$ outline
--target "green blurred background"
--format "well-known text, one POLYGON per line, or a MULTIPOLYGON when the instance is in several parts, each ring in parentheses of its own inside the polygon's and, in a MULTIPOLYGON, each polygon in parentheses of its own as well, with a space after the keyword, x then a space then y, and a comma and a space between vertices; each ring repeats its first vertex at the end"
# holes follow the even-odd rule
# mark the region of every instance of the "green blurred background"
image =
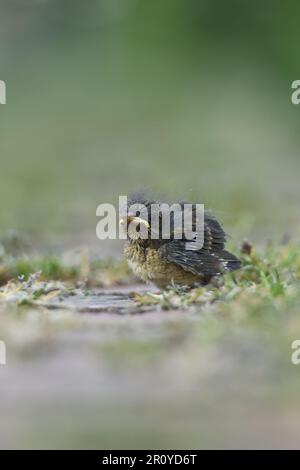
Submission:
POLYGON ((0 27, 0 77, 7 84, 7 105, 0 107, 0 149, 1 161, 0 184, 0 230, 15 228, 42 239, 52 236, 80 236, 95 240, 96 206, 102 202, 116 202, 119 195, 143 186, 172 198, 197 199, 213 209, 234 233, 267 238, 298 230, 300 109, 291 103, 291 82, 299 77, 299 59, 298 48, 300 3, 296 1, 259 0, 151 0, 1 0, 0 27))

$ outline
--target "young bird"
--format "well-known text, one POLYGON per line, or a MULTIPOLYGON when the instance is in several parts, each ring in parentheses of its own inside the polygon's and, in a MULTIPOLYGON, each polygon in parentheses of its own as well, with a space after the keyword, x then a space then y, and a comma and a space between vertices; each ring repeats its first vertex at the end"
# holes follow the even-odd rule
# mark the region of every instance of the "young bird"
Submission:
MULTIPOLYGON (((130 201, 127 206, 143 204, 148 209, 148 217, 138 216, 129 212, 120 220, 120 224, 127 232, 127 241, 124 252, 125 257, 134 273, 144 281, 154 283, 158 288, 163 289, 173 285, 189 287, 208 284, 212 278, 240 268, 240 262, 238 258, 224 249, 226 239, 226 235, 215 217, 205 210, 204 217, 204 238, 202 247, 198 247, 196 243, 190 242, 188 247, 186 238, 176 239, 176 232, 174 218, 171 212, 170 233, 167 239, 162 235, 161 224, 156 238, 151 237, 151 213, 150 209, 153 204, 161 204, 154 201, 140 199, 130 201), (148 232, 148 238, 141 235, 148 232)), ((192 210, 194 215, 196 205, 192 204, 192 210)), ((191 218, 193 230, 196 222, 191 218)), ((159 218, 160 222, 162 218, 161 212, 159 218)), ((184 203, 179 203, 182 208, 184 203)))

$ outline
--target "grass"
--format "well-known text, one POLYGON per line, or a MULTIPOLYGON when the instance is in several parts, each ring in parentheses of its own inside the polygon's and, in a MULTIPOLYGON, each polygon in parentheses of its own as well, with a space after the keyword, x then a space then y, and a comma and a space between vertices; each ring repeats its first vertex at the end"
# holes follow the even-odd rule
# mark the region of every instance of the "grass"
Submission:
MULTIPOLYGON (((209 286, 201 287, 186 291, 175 286, 158 294, 148 291, 135 293, 134 298, 135 304, 134 313, 166 311, 174 312, 178 311, 184 320, 186 314, 194 316, 201 327, 201 337, 205 339, 205 332, 207 327, 207 339, 213 338, 234 325, 242 325, 245 330, 255 328, 260 335, 262 328, 277 329, 288 325, 292 317, 298 326, 297 314, 300 303, 300 290, 299 286, 300 270, 300 254, 298 241, 287 241, 281 244, 269 243, 263 248, 256 248, 248 242, 243 242, 240 248, 240 257, 243 265, 240 270, 215 279, 209 286)), ((0 297, 2 309, 9 305, 47 306, 50 298, 66 298, 77 295, 91 297, 98 288, 114 287, 117 292, 119 286, 131 286, 139 281, 130 273, 126 263, 109 260, 90 260, 85 250, 74 263, 65 264, 62 257, 36 256, 24 255, 10 256, 6 253, 2 255, 0 267, 1 278, 0 297)), ((80 318, 76 319, 80 327, 80 318)), ((128 314, 133 313, 128 308, 128 314)), ((121 313, 126 312, 126 307, 121 313)))
POLYGON ((290 243, 281 246, 269 243, 265 249, 257 250, 248 243, 243 243, 241 250, 242 269, 238 271, 227 275, 223 278, 215 279, 211 286, 199 288, 186 292, 174 288, 155 297, 151 293, 143 295, 137 295, 137 300, 142 304, 158 305, 163 309, 186 308, 191 306, 213 304, 219 303, 224 306, 250 304, 261 302, 270 303, 275 307, 279 304, 289 304, 299 297, 300 255, 298 244, 290 243))
POLYGON ((124 262, 117 262, 112 259, 98 260, 100 259, 91 259, 90 254, 85 248, 81 250, 79 254, 70 259, 70 256, 58 255, 48 255, 32 252, 31 248, 20 243, 19 237, 14 232, 12 241, 5 240, 6 244, 0 242, 0 286, 5 284, 11 280, 16 280, 21 277, 23 281, 29 279, 32 274, 39 272, 39 280, 46 281, 54 281, 58 280, 67 282, 69 286, 80 285, 99 287, 108 287, 114 285, 128 284, 134 280, 127 266, 124 262))
MULTIPOLYGON (((174 287, 158 295, 150 293, 136 294, 135 300, 141 305, 150 305, 159 307, 165 310, 186 308, 216 303, 228 306, 235 304, 249 304, 261 302, 270 303, 275 307, 280 304, 290 305, 300 295, 298 286, 300 275, 300 253, 298 243, 289 241, 280 245, 269 242, 264 249, 257 249, 245 240, 240 249, 240 256, 242 263, 242 268, 238 271, 213 280, 211 285, 186 291, 182 289, 174 287)), ((50 282, 57 281, 65 282, 69 289, 78 287, 89 288, 128 285, 137 281, 131 274, 125 262, 119 262, 111 260, 90 260, 89 255, 85 250, 72 262, 65 263, 63 257, 22 254, 12 256, 2 249, 2 256, 0 260, 0 282, 3 286, 1 292, 9 290, 9 286, 18 284, 23 290, 30 289, 37 283, 43 282, 45 286, 50 282)))

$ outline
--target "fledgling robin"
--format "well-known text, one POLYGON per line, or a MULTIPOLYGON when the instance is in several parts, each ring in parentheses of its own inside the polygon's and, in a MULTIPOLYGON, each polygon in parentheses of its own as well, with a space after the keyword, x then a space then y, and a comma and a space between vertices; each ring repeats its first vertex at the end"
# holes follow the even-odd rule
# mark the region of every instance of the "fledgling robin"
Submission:
MULTIPOLYGON (((129 265, 135 274, 146 282, 152 282, 161 290, 173 285, 191 287, 208 284, 215 277, 240 268, 240 262, 238 258, 224 249, 226 238, 225 233, 214 216, 208 211, 204 211, 203 243, 200 249, 191 241, 187 249, 187 238, 176 239, 175 232, 174 218, 171 213, 170 231, 168 238, 164 238, 161 228, 155 240, 151 235, 152 224, 150 207, 154 204, 159 206, 163 204, 139 198, 130 200, 128 206, 143 204, 147 209, 149 217, 138 216, 129 212, 119 222, 127 232, 127 241, 124 252, 125 257, 129 265), (142 236, 146 232, 148 233, 148 237, 142 236)), ((178 203, 182 209, 185 203, 178 203)), ((196 205, 192 204, 193 212, 196 205)), ((192 221, 193 229, 196 227, 192 221)), ((163 218, 160 213, 159 218, 163 218)))

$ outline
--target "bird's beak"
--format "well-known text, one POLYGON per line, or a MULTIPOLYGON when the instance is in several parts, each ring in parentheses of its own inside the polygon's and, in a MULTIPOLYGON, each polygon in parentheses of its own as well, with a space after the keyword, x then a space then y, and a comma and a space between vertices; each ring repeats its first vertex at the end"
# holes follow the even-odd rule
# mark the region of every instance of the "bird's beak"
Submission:
POLYGON ((147 229, 150 228, 150 224, 146 220, 139 217, 134 217, 130 216, 129 215, 128 220, 129 223, 134 222, 134 224, 137 224, 144 225, 147 229))
POLYGON ((134 222, 135 224, 139 224, 144 225, 147 229, 150 228, 150 225, 146 220, 139 217, 131 216, 126 217, 122 217, 120 220, 120 226, 124 226, 128 223, 134 222))

